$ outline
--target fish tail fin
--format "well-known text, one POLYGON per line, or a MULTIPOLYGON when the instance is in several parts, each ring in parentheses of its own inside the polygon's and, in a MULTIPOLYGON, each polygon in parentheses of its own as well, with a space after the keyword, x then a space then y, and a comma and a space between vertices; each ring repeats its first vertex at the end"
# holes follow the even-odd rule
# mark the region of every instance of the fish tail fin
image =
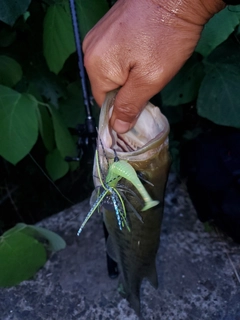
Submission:
POLYGON ((140 284, 136 286, 135 290, 127 291, 127 286, 124 285, 124 281, 121 280, 123 279, 120 279, 118 287, 118 291, 120 295, 128 301, 132 309, 134 309, 134 310, 138 317, 140 317, 141 312, 140 305, 140 284))
POLYGON ((141 312, 140 303, 140 298, 138 294, 138 296, 132 293, 131 293, 127 299, 130 305, 134 310, 138 317, 140 317, 141 312))
POLYGON ((156 289, 158 288, 158 278, 157 274, 156 265, 154 261, 148 269, 146 277, 152 286, 156 289))

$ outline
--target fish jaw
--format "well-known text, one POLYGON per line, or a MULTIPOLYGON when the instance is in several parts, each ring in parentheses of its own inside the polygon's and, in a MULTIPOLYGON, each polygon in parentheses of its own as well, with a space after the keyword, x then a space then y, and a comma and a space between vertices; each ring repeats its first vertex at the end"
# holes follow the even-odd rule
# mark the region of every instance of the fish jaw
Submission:
MULTIPOLYGON (((149 103, 140 116, 134 128, 126 134, 119 135, 109 127, 109 120, 116 92, 112 92, 108 94, 101 111, 99 125, 99 135, 98 142, 99 162, 101 169, 101 174, 106 177, 109 165, 114 161, 114 149, 116 150, 118 158, 127 161, 135 170, 143 175, 153 186, 146 183, 144 186, 154 202, 151 207, 143 207, 139 200, 141 196, 132 184, 125 179, 121 179, 121 185, 126 191, 125 195, 128 201, 141 216, 142 221, 136 216, 130 206, 128 206, 126 202, 127 220, 131 230, 130 232, 125 228, 119 230, 118 224, 114 210, 102 206, 103 218, 109 234, 107 249, 110 257, 117 262, 120 273, 120 282, 122 294, 129 302, 131 306, 139 316, 140 312, 140 291, 142 280, 146 277, 152 285, 156 288, 158 284, 155 264, 155 260, 159 245, 161 225, 163 212, 163 202, 165 186, 167 179, 170 163, 170 159, 168 149, 168 142, 169 124, 158 108, 149 103), (127 192, 129 189, 134 191, 136 196, 127 192)), ((95 186, 100 186, 95 158, 95 164, 93 173, 95 186)))
POLYGON ((116 91, 113 91, 108 94, 104 103, 101 109, 99 124, 99 136, 101 137, 101 141, 104 147, 107 157, 114 159, 114 153, 113 149, 115 149, 119 158, 119 159, 130 160, 141 160, 148 159, 151 154, 155 152, 155 147, 160 146, 164 143, 168 144, 168 140, 167 138, 169 131, 169 125, 167 120, 158 107, 156 107, 149 102, 143 110, 138 119, 135 125, 131 130, 124 134, 118 134, 109 126, 109 122, 112 112, 116 91), (137 158, 139 154, 141 158, 137 158))

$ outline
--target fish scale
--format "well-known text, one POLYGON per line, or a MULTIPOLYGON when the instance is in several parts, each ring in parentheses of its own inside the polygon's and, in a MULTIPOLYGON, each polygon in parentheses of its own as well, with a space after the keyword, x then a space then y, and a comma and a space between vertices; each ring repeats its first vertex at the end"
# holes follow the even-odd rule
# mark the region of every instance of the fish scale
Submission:
MULTIPOLYGON (((130 190, 136 194, 136 197, 126 191, 125 196, 135 210, 142 216, 143 223, 133 211, 130 206, 125 203, 127 210, 127 219, 131 232, 124 228, 120 231, 113 206, 102 205, 101 209, 105 224, 109 234, 107 245, 107 250, 110 257, 117 262, 118 268, 120 273, 119 286, 119 291, 123 297, 127 299, 132 307, 139 316, 140 314, 140 292, 142 280, 146 277, 155 288, 158 286, 155 262, 157 252, 159 245, 161 225, 163 213, 163 208, 164 192, 170 164, 170 158, 168 150, 168 141, 169 125, 166 119, 161 113, 159 109, 149 103, 140 116, 134 128, 129 132, 120 136, 122 146, 122 150, 118 150, 117 153, 119 160, 125 160, 138 172, 142 174, 152 185, 146 183, 144 186, 152 199, 159 201, 158 205, 142 212, 142 203, 138 199, 142 197, 134 186, 128 181, 124 179, 120 179, 121 189, 130 190), (123 152, 128 149, 124 145, 124 140, 128 143, 132 141, 131 145, 136 145, 137 149, 130 152, 123 152), (150 127, 146 131, 146 125, 150 127)), ((106 157, 111 164, 114 158, 114 150, 118 145, 118 135, 108 126, 110 109, 113 105, 116 92, 111 92, 107 96, 101 110, 99 124, 99 137, 98 145, 103 144, 104 151, 99 148, 99 163, 105 176, 107 176, 108 168, 106 157)), ((96 160, 93 171, 95 186, 99 186, 99 180, 97 176, 96 160)))

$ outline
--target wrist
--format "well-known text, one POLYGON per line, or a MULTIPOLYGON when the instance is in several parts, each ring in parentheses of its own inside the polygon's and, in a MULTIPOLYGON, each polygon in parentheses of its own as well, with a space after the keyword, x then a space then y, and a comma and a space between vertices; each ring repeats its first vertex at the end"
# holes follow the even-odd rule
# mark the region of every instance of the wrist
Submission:
MULTIPOLYGON (((158 6, 163 7, 165 10, 181 19, 182 19, 193 24, 199 25, 203 25, 215 14, 225 8, 226 4, 223 0, 150 0, 158 6)), ((235 0, 230 0, 228 1, 232 2, 235 0)))

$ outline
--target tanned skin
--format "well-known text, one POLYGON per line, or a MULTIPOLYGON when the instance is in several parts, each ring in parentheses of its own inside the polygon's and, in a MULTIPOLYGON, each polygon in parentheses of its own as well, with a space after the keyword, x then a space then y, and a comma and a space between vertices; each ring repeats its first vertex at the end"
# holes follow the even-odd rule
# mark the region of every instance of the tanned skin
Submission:
POLYGON ((120 87, 115 102, 111 122, 113 129, 119 133, 125 133, 133 127, 139 115, 149 99, 163 88, 179 70, 193 52, 200 37, 203 26, 213 15, 223 9, 225 5, 222 0, 119 0, 86 36, 83 43, 83 49, 85 56, 85 65, 91 83, 92 91, 97 102, 101 107, 107 92, 120 87))

